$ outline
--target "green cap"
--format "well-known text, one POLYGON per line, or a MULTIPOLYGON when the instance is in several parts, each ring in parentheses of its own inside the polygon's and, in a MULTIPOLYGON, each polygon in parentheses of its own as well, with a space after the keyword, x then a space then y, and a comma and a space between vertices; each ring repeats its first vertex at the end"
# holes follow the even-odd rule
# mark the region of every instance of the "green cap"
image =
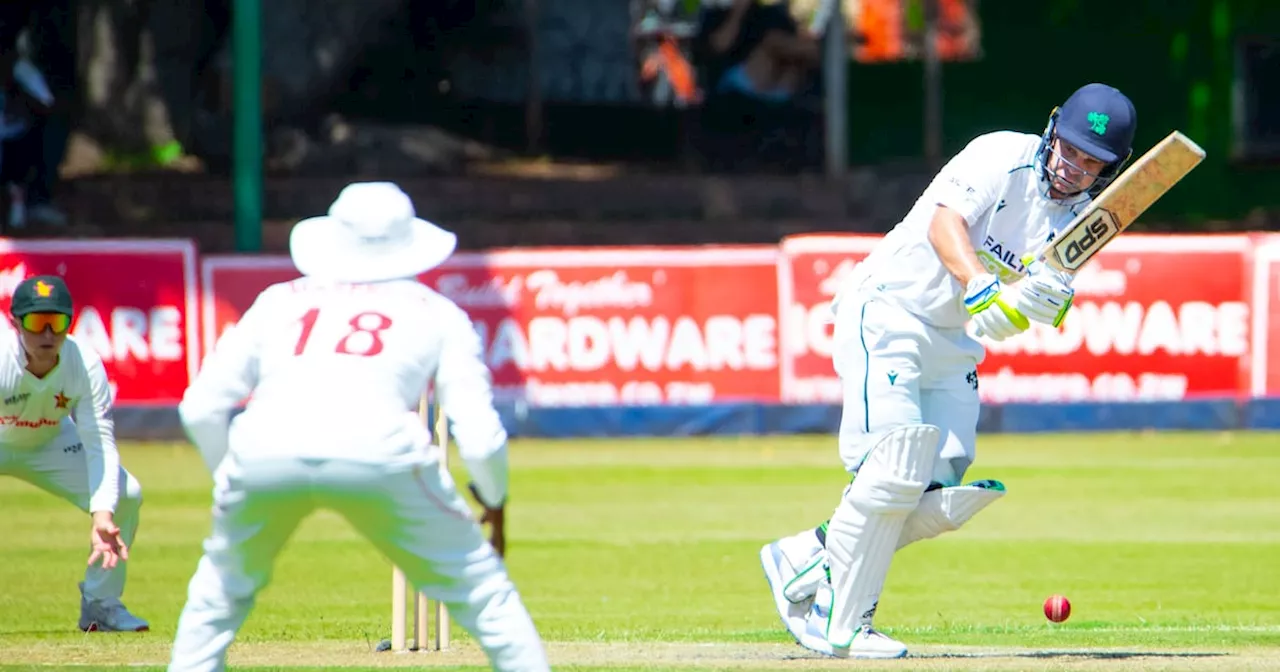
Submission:
POLYGON ((29 278, 20 283, 14 292, 11 303, 11 312, 16 318, 32 313, 58 313, 73 316, 73 304, 71 296, 64 281, 59 276, 43 275, 29 278))

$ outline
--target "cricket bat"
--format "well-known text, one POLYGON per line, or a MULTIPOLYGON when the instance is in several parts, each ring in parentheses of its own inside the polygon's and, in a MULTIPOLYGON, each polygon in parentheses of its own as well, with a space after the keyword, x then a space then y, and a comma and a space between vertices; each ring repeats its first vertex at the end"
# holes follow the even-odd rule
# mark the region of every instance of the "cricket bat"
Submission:
POLYGON ((1205 151, 1185 135, 1175 130, 1144 154, 1109 185, 1058 235, 1033 256, 1033 264, 1037 261, 1063 272, 1075 274, 1100 250, 1127 228, 1153 204, 1196 167, 1205 158, 1205 151))

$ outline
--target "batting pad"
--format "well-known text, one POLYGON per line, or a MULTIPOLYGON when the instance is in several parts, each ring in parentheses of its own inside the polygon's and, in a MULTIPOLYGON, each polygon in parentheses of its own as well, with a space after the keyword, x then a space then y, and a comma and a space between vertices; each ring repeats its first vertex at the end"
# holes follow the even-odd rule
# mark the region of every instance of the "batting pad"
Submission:
POLYGON ((946 487, 925 492, 917 507, 907 519, 897 545, 899 549, 917 541, 932 538, 958 529, 983 509, 1006 494, 1005 487, 1000 481, 984 480, 960 486, 946 487))
POLYGON ((828 525, 826 541, 833 593, 826 638, 835 648, 848 648, 864 620, 863 615, 872 611, 886 577, 906 520, 918 504, 930 480, 942 433, 937 426, 920 424, 901 427, 885 433, 871 450, 853 482, 848 486, 828 525))
MULTIPOLYGON (((999 481, 985 480, 961 486, 939 488, 925 492, 917 506, 906 519, 896 546, 898 550, 916 541, 932 538, 958 529, 981 510, 1005 494, 1005 488, 999 481)), ((874 599, 878 600, 883 584, 883 578, 881 584, 873 589, 874 599)), ((870 618, 866 617, 862 620, 869 624, 870 618)))
POLYGON ((778 545, 790 566, 796 569, 795 575, 789 579, 783 587, 783 595, 790 603, 797 604, 803 602, 814 595, 819 584, 826 579, 826 557, 823 546, 811 528, 798 534, 779 540, 778 545))
POLYGON ((794 604, 800 603, 816 594, 818 588, 825 578, 825 567, 823 562, 826 558, 824 550, 820 548, 813 556, 809 563, 789 581, 784 586, 783 593, 787 600, 794 604))
MULTIPOLYGON (((944 487, 926 491, 917 506, 907 518, 897 544, 898 550, 917 541, 928 539, 959 529, 980 511, 1006 494, 1004 484, 994 480, 983 480, 960 486, 944 487)), ((784 593, 788 600, 795 604, 816 596, 824 610, 830 606, 830 600, 822 600, 820 591, 825 578, 824 568, 827 562, 828 552, 821 546, 817 546, 809 556, 794 563, 810 569, 801 572, 786 585, 784 593)))

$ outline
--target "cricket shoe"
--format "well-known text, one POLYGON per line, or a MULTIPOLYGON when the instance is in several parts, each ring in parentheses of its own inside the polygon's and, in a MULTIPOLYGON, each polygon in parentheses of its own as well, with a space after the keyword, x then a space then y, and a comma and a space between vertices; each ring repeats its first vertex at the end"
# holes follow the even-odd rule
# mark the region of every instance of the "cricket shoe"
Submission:
POLYGON ((833 596, 829 583, 823 583, 815 597, 813 606, 807 616, 804 630, 798 641, 804 647, 827 656, 846 658, 877 659, 887 659, 904 657, 907 653, 907 646, 874 629, 871 624, 878 604, 874 605, 859 619, 860 623, 857 631, 849 647, 845 648, 832 647, 826 636, 829 625, 830 611, 833 596))
POLYGON ((848 647, 833 647, 826 638, 827 618, 810 618, 798 641, 801 646, 826 656, 841 658, 870 659, 892 659, 906 657, 908 648, 902 643, 876 630, 869 625, 862 624, 848 647))
POLYGON ((806 618, 813 605, 813 595, 795 602, 787 596, 787 588, 804 572, 797 572, 784 554, 778 542, 773 542, 762 547, 760 554, 761 564, 773 598, 777 612, 784 626, 798 643, 805 629, 806 618))
POLYGON ((863 625, 856 634, 849 647, 837 647, 833 648, 834 657, 866 659, 892 659, 905 657, 907 653, 906 645, 876 630, 869 625, 863 625))
POLYGON ((81 606, 79 622, 79 628, 85 632, 138 632, 149 631, 149 623, 133 615, 117 600, 88 600, 83 593, 83 583, 79 584, 81 592, 81 606))

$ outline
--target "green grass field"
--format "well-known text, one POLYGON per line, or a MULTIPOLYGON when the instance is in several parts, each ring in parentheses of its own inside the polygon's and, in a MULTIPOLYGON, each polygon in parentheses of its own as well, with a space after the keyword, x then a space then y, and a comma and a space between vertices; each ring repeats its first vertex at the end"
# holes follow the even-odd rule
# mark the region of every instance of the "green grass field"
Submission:
MULTIPOLYGON (((962 669, 1251 670, 1280 668, 1280 435, 1236 434, 985 436, 971 478, 1000 478, 1010 494, 957 533, 911 546, 898 555, 876 623, 913 647, 909 659, 882 663, 821 659, 792 644, 772 608, 756 555, 762 544, 821 521, 831 512, 845 483, 830 437, 785 437, 703 440, 520 441, 513 445, 508 564, 558 669, 962 669), (1053 592, 1072 599, 1073 616, 1061 626, 1046 622, 1040 604, 1053 592)), ((88 519, 60 501, 13 479, 0 479, 0 507, 7 519, 0 611, 0 669, 162 670, 209 518, 210 478, 191 447, 179 443, 125 446, 122 460, 142 481, 145 493, 142 527, 133 551, 126 603, 154 626, 143 634, 82 634, 75 627, 88 519)), ((263 594, 232 652, 233 669, 365 669, 430 665, 486 670, 483 656, 456 627, 450 652, 395 655, 372 650, 390 631, 390 566, 334 515, 310 518, 280 558, 274 583, 263 594)))

